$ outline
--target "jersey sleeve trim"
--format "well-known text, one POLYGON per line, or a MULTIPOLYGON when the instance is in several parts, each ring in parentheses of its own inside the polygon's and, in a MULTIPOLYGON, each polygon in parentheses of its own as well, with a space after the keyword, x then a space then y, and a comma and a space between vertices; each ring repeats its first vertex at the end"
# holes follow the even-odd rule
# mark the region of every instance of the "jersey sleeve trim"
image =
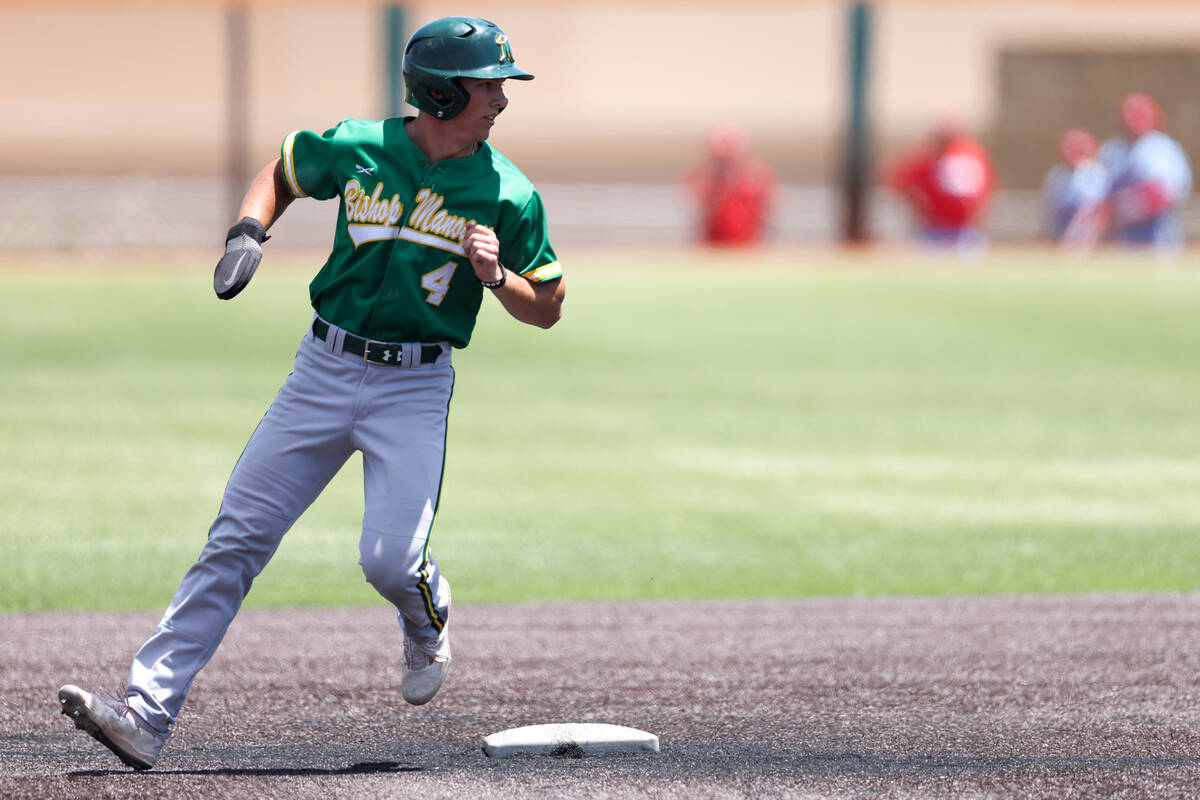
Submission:
POLYGON ((549 264, 543 265, 522 273, 522 276, 535 283, 540 283, 559 278, 564 274, 560 263, 556 261, 549 264))
POLYGON ((288 186, 294 197, 307 197, 308 195, 301 187, 297 178, 294 160, 294 145, 297 134, 301 131, 296 130, 288 134, 283 143, 282 150, 283 173, 288 186))

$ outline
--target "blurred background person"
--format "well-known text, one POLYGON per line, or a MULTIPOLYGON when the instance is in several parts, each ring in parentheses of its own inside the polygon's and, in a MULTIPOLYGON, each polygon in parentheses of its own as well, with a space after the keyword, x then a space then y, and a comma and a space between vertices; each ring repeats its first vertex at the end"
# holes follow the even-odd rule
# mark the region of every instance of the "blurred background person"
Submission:
POLYGON ((1154 247, 1167 252, 1178 249, 1185 239, 1178 211, 1192 190, 1192 177, 1186 154, 1179 143, 1162 131, 1163 115, 1158 103, 1150 94, 1134 91, 1123 98, 1118 109, 1124 134, 1105 141, 1099 152, 1099 160, 1109 172, 1110 186, 1108 201, 1114 238, 1123 244, 1154 247))
POLYGON ((944 123, 936 128, 926 141, 885 168, 883 177, 886 185, 906 200, 917 220, 920 238, 929 244, 967 249, 983 249, 989 240, 982 226, 994 186, 994 173, 989 155, 983 146, 955 125, 944 123))
POLYGON ((709 136, 705 160, 688 171, 684 179, 685 188, 698 212, 698 235, 703 243, 714 246, 744 246, 760 243, 764 237, 774 206, 777 184, 773 171, 768 164, 748 154, 748 136, 742 128, 731 124, 715 128, 709 136))
POLYGON ((1097 160, 1098 140, 1089 132, 1079 128, 1071 128, 1064 132, 1059 143, 1059 161, 1047 172, 1042 189, 1042 200, 1046 230, 1052 239, 1065 245, 1077 247, 1091 247, 1104 236, 1108 223, 1108 207, 1105 202, 1109 185, 1107 169, 1097 160))

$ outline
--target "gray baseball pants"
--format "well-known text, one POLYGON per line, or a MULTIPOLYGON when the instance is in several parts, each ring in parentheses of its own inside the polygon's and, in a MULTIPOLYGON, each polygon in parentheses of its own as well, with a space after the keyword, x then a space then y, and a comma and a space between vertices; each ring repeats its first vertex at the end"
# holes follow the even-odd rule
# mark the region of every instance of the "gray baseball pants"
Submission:
POLYGON ((166 732, 179 713, 196 675, 212 657, 250 588, 290 528, 356 450, 363 453, 365 503, 359 559, 366 580, 398 609, 398 620, 405 634, 419 641, 435 638, 448 619, 450 592, 429 552, 428 542, 441 488, 447 419, 454 378, 449 345, 435 363, 406 366, 366 364, 363 357, 342 351, 345 332, 332 325, 323 342, 309 331, 301 342, 292 372, 249 441, 231 475, 218 514, 197 562, 190 568, 155 631, 134 657, 126 689, 129 705, 158 730, 166 732))

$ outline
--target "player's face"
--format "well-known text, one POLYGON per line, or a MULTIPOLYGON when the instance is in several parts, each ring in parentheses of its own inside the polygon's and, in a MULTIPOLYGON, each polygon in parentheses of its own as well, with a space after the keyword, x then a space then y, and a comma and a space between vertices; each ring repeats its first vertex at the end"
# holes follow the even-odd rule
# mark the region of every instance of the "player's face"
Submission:
POLYGON ((487 139, 498 115, 509 104, 504 88, 505 79, 483 79, 461 78, 462 85, 469 95, 469 100, 466 108, 450 121, 460 123, 478 142, 487 139))

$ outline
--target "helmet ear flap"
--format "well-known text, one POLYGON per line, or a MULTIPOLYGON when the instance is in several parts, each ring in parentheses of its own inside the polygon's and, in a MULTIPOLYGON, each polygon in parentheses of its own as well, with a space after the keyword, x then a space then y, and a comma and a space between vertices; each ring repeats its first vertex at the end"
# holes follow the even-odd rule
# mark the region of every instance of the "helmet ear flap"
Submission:
POLYGON ((469 101, 469 94, 462 86, 458 78, 449 79, 430 75, 410 76, 405 74, 406 101, 417 108, 442 120, 449 120, 456 116, 465 108, 469 101))

